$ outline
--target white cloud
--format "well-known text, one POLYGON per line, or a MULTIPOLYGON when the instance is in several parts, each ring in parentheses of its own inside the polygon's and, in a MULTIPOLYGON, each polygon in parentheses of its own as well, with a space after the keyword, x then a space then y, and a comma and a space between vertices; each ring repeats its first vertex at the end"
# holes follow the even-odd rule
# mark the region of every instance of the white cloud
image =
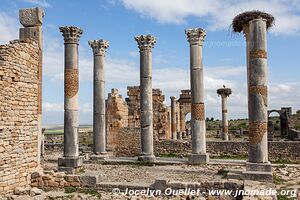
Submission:
POLYGON ((42 107, 43 105, 43 111, 46 112, 62 112, 64 111, 64 107, 63 103, 57 103, 43 102, 42 107))
POLYGON ((21 0, 23 1, 37 6, 44 7, 50 7, 51 5, 45 0, 21 0))
POLYGON ((4 12, 0 12, 0 43, 3 44, 7 43, 11 40, 17 39, 18 37, 18 24, 17 20, 13 17, 4 12))
POLYGON ((271 13, 276 19, 276 25, 271 31, 277 34, 299 34, 300 30, 300 18, 299 14, 300 8, 300 3, 296 0, 250 0, 246 1, 234 0, 163 0, 165 1, 157 0, 148 1, 132 0, 121 0, 124 6, 139 13, 143 17, 154 19, 161 23, 181 24, 186 22, 189 17, 196 17, 208 24, 208 29, 214 31, 229 28, 232 20, 236 15, 244 11, 253 10, 259 10, 271 13))

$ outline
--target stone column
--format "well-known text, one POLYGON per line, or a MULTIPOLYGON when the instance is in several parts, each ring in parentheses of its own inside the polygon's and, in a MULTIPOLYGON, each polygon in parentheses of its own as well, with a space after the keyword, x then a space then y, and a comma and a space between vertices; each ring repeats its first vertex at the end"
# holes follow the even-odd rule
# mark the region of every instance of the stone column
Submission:
POLYGON ((249 134, 249 140, 248 161, 246 164, 246 170, 243 174, 245 179, 268 181, 272 181, 272 171, 270 163, 268 161, 268 143, 267 139, 268 117, 268 104, 267 95, 268 91, 267 86, 268 67, 267 66, 267 42, 266 38, 267 28, 269 28, 273 25, 274 19, 272 15, 258 11, 251 11, 240 14, 233 19, 233 31, 238 32, 244 32, 247 42, 247 61, 248 95, 249 134))
POLYGON ((140 51, 140 93, 141 125, 141 154, 137 160, 144 161, 154 161, 155 159, 153 148, 153 115, 152 92, 152 49, 156 42, 156 38, 150 35, 142 35, 140 36, 134 37, 138 44, 140 51))
POLYGON ((42 152, 41 153, 42 145, 42 70, 43 42, 42 25, 44 14, 45 16, 44 10, 41 8, 31 8, 27 9, 20 9, 19 14, 19 18, 20 22, 24 27, 25 28, 20 28, 19 32, 19 36, 20 40, 33 39, 37 41, 39 48, 38 57, 39 55, 38 66, 38 148, 37 146, 38 152, 37 161, 39 165, 40 163, 40 159, 42 152))
POLYGON ((232 93, 230 88, 226 88, 224 85, 224 88, 221 88, 217 90, 217 94, 221 96, 222 102, 222 139, 226 141, 228 141, 229 140, 228 135, 228 116, 227 101, 227 97, 232 93))
POLYGON ((172 139, 176 140, 177 139, 176 122, 176 97, 172 96, 171 98, 170 96, 171 102, 171 127, 172 139))
POLYGON ((249 126, 249 138, 250 142, 249 153, 249 162, 258 163, 264 163, 268 162, 267 134, 268 110, 268 101, 267 96, 268 92, 267 83, 268 74, 267 59, 266 29, 266 20, 262 19, 256 19, 249 22, 250 44, 249 83, 248 93, 249 91, 248 100, 249 126))
POLYGON ((189 159, 189 163, 195 164, 208 163, 209 157, 206 151, 206 128, 205 117, 204 94, 204 86, 202 56, 202 47, 206 33, 204 29, 200 28, 196 28, 194 29, 188 29, 185 31, 188 40, 190 44, 190 77, 192 105, 191 106, 192 113, 191 120, 192 142, 192 153, 189 159))
POLYGON ((106 153, 106 133, 105 118, 106 120, 105 113, 105 90, 104 65, 104 61, 106 50, 109 46, 108 42, 104 40, 93 40, 88 42, 93 50, 94 60, 94 76, 93 81, 94 79, 93 86, 94 91, 93 98, 94 98, 93 103, 93 110, 94 114, 93 119, 93 150, 95 155, 90 158, 104 158, 106 153))
POLYGON ((79 117, 78 114, 78 95, 79 83, 78 60, 78 51, 79 39, 82 34, 82 30, 80 28, 71 26, 67 26, 59 28, 64 38, 65 50, 65 58, 64 91, 64 110, 65 108, 64 115, 64 158, 59 158, 58 163, 60 170, 72 170, 72 168, 76 168, 82 165, 82 159, 79 155, 78 136, 79 117))

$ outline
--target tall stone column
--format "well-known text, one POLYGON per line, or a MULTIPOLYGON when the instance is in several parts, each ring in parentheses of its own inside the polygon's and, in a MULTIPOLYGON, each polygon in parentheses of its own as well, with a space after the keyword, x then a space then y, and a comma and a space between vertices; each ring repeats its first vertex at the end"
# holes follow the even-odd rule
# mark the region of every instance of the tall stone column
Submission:
POLYGON ((230 88, 226 88, 224 85, 224 88, 221 88, 217 90, 217 94, 221 96, 222 102, 222 139, 226 141, 228 141, 228 115, 227 100, 228 96, 232 93, 230 88))
POLYGON ((64 135, 64 158, 59 158, 58 163, 60 170, 68 170, 64 168, 73 169, 71 168, 76 168, 82 165, 82 159, 79 155, 78 136, 79 117, 78 114, 78 96, 79 82, 78 59, 78 51, 79 39, 82 34, 82 30, 80 28, 71 26, 65 26, 59 28, 64 38, 64 43, 65 47, 64 54, 65 59, 64 66, 65 64, 64 85, 64 135))
POLYGON ((249 22, 250 44, 250 61, 249 72, 248 103, 249 125, 249 138, 250 142, 249 153, 249 162, 260 163, 264 163, 268 162, 267 134, 268 110, 268 96, 267 80, 268 76, 267 57, 266 30, 266 20, 262 19, 256 19, 249 22))
POLYGON ((170 96, 171 102, 171 127, 172 139, 177 139, 176 121, 176 97, 172 96, 171 98, 170 96))
POLYGON ((38 148, 37 146, 38 151, 37 160, 38 164, 40 164, 40 159, 42 152, 42 72, 43 44, 43 37, 42 28, 43 18, 45 14, 44 10, 41 8, 36 7, 38 8, 20 9, 19 14, 19 18, 20 22, 24 27, 25 28, 20 28, 19 32, 19 36, 20 40, 33 39, 37 41, 39 48, 38 54, 39 58, 38 63, 38 148))
POLYGON ((246 179, 269 181, 272 181, 272 171, 270 163, 268 161, 268 143, 267 139, 268 115, 268 101, 267 97, 268 95, 267 80, 268 76, 267 57, 267 28, 271 27, 274 21, 274 17, 266 13, 255 11, 242 13, 234 18, 233 23, 233 27, 234 31, 239 32, 244 31, 247 40, 247 63, 248 67, 247 71, 248 75, 248 104, 249 126, 249 140, 248 161, 246 164, 246 172, 243 173, 246 179))
POLYGON ((94 112, 93 121, 93 150, 95 155, 94 158, 105 158, 103 157, 106 153, 106 133, 105 118, 106 120, 105 113, 105 90, 104 65, 104 61, 106 50, 109 46, 108 41, 102 40, 93 40, 88 42, 93 50, 94 60, 94 76, 93 80, 94 88, 93 86, 94 91, 93 111, 94 112))
POLYGON ((155 159, 153 148, 153 115, 152 92, 152 49, 156 42, 156 38, 150 35, 142 35, 140 36, 134 37, 138 44, 140 51, 140 94, 141 100, 140 98, 141 120, 141 154, 138 159, 141 161, 154 161, 155 159))
POLYGON ((191 93, 192 103, 191 108, 192 112, 191 119, 192 143, 192 153, 189 159, 190 163, 194 164, 209 163, 209 157, 206 151, 206 128, 205 117, 204 94, 204 83, 203 74, 202 51, 202 47, 206 33, 204 29, 200 28, 196 28, 194 29, 187 29, 185 32, 187 36, 188 41, 190 44, 190 75, 191 93))

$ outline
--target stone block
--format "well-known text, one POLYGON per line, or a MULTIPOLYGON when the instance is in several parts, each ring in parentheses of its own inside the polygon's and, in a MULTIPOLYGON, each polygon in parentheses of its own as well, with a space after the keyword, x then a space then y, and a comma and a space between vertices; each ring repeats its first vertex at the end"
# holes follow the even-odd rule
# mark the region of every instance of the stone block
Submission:
POLYGON ((256 163, 246 162, 246 171, 252 171, 267 172, 272 172, 272 167, 270 162, 264 163, 256 163))
POLYGON ((33 39, 37 41, 39 41, 41 36, 41 28, 39 27, 26 27, 24 28, 20 28, 19 31, 19 39, 22 41, 26 41, 26 39, 33 39))
POLYGON ((188 159, 188 163, 191 164, 195 165, 200 164, 207 164, 209 161, 209 154, 205 153, 207 154, 191 154, 188 159))
POLYGON ((251 171, 245 171, 241 174, 243 174, 243 178, 244 180, 248 180, 264 182, 273 182, 273 176, 272 172, 267 172, 251 171))
POLYGON ((104 160, 109 157, 108 156, 107 154, 101 154, 99 155, 91 155, 90 158, 92 160, 104 160))
POLYGON ((164 191, 168 186, 167 185, 169 181, 165 179, 156 179, 153 185, 153 188, 156 190, 164 191))
POLYGON ((82 175, 84 176, 80 176, 80 180, 81 186, 94 187, 96 187, 96 185, 99 181, 99 176, 97 175, 82 175))
POLYGON ((65 172, 67 174, 74 174, 75 172, 75 168, 71 167, 67 167, 59 166, 58 169, 59 172, 65 172))
POLYGON ((35 179, 40 177, 41 175, 41 173, 39 172, 33 172, 31 175, 31 179, 35 179))
POLYGON ((30 8, 26 9, 20 9, 19 12, 19 19, 21 24, 25 27, 39 26, 43 24, 42 23, 44 15, 44 10, 41 8, 30 8))
POLYGON ((155 156, 153 155, 141 155, 138 157, 138 161, 149 162, 154 162, 155 160, 155 156))
POLYGON ((81 166, 82 166, 83 162, 83 157, 61 157, 63 158, 58 158, 58 166, 61 167, 68 167, 77 168, 81 166))

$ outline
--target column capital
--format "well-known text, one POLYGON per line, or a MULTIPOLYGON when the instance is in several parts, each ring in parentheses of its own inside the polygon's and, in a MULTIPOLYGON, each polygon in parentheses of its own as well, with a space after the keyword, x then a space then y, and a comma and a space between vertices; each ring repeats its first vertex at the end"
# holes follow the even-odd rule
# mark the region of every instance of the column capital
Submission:
POLYGON ((194 28, 192 29, 186 29, 185 32, 187 36, 188 41, 190 44, 191 45, 198 45, 202 46, 202 45, 204 41, 204 39, 206 35, 206 31, 202 28, 194 28))
POLYGON ((65 43, 74 43, 78 44, 80 37, 81 36, 83 32, 82 29, 78 28, 79 27, 69 26, 62 26, 64 27, 59 27, 60 32, 62 32, 62 35, 64 38, 65 43))
POLYGON ((154 45, 156 42, 156 38, 153 36, 149 34, 148 35, 144 35, 136 36, 135 39, 137 41, 139 49, 142 51, 143 50, 151 50, 154 46, 154 45))
POLYGON ((94 55, 97 56, 105 56, 106 51, 109 46, 109 42, 105 40, 101 39, 102 40, 92 40, 88 41, 88 43, 93 50, 94 55))
POLYGON ((170 97, 171 101, 175 101, 176 99, 176 97, 174 96, 172 96, 170 97))

